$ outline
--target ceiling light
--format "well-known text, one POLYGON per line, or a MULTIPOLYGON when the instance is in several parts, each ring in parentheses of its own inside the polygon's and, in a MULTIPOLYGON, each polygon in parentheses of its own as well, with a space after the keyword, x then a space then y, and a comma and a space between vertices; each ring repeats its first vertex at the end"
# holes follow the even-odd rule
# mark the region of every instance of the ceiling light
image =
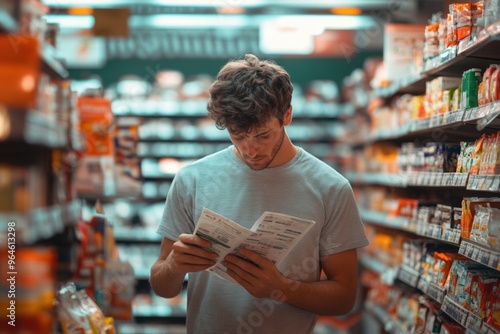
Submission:
POLYGON ((241 7, 232 7, 228 6, 230 7, 217 7, 216 11, 220 14, 243 14, 245 11, 245 9, 241 7))
POLYGON ((337 7, 339 8, 335 8, 331 9, 331 13, 337 15, 358 15, 362 14, 362 13, 361 9, 354 7, 337 7))
POLYGON ((84 7, 74 7, 68 9, 68 14, 75 15, 92 15, 93 11, 93 9, 92 8, 84 7))

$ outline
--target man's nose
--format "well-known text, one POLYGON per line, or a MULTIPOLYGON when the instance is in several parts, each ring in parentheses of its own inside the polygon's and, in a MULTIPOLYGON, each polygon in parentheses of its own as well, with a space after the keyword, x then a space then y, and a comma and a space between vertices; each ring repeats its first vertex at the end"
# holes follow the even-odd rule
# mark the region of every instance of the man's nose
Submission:
POLYGON ((251 139, 247 139, 245 142, 245 151, 247 156, 251 158, 253 158, 257 156, 260 150, 260 146, 256 141, 256 140, 251 139))

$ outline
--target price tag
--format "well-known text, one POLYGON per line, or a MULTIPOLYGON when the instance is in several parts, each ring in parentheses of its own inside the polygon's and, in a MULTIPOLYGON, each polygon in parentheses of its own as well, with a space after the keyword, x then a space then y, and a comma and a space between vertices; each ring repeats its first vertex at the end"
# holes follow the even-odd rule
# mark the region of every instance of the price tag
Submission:
POLYGON ((497 330, 491 326, 484 322, 482 328, 481 333, 488 334, 499 334, 500 332, 499 330, 497 330))
POLYGON ((468 177, 469 176, 468 173, 461 173, 460 176, 461 174, 462 183, 461 181, 461 186, 465 187, 467 183, 468 177))
POLYGON ((417 287, 418 279, 419 278, 418 273, 414 273, 405 267, 401 266, 403 267, 400 267, 399 275, 398 276, 400 280, 413 287, 417 287))
POLYGON ((473 190, 477 190, 478 188, 477 189, 478 180, 477 175, 471 175, 469 179, 468 185, 467 189, 473 190))
POLYGON ((471 107, 469 116, 468 120, 474 120, 478 118, 479 118, 479 108, 475 107, 476 108, 472 108, 471 107))
POLYGON ((447 296, 444 299, 443 304, 441 309, 450 316, 456 321, 465 327, 467 319, 468 313, 467 311, 456 304, 447 296))
POLYGON ((476 246, 474 248, 473 246, 473 251, 471 259, 476 260, 474 261, 479 261, 479 258, 480 248, 476 246))
POLYGON ((436 173, 428 173, 428 185, 433 186, 437 185, 436 182, 436 173))
POLYGON ((482 319, 478 316, 477 315, 470 312, 468 313, 466 324, 466 328, 478 329, 479 330, 481 328, 482 324, 482 319))
POLYGON ((433 226, 432 237, 439 239, 443 238, 442 237, 442 231, 441 226, 432 224, 434 225, 433 226))
POLYGON ((473 257, 472 258, 475 248, 475 246, 471 244, 470 243, 467 247, 466 252, 466 256, 472 259, 473 257))
POLYGON ((500 191, 500 175, 496 175, 495 177, 494 175, 494 179, 491 185, 489 190, 492 191, 500 191))
POLYGON ((436 180, 435 184, 436 186, 440 186, 442 184, 443 174, 444 173, 436 173, 436 180))
POLYGON ((463 241, 460 244, 459 250, 459 254, 460 254, 465 256, 466 254, 468 243, 469 242, 463 241))
POLYGON ((480 190, 484 190, 486 188, 484 188, 485 186, 486 176, 482 175, 479 175, 477 176, 478 180, 477 187, 476 189, 480 190))
POLYGON ((442 288, 431 282, 428 285, 426 293, 432 298, 438 302, 441 303, 443 302, 445 295, 445 290, 442 288))
POLYGON ((451 242, 452 240, 452 230, 449 228, 445 228, 443 232, 442 239, 446 241, 451 242))
POLYGON ((422 292, 427 293, 427 291, 429 283, 428 281, 424 279, 420 279, 418 282, 417 288, 422 291, 422 292))
POLYGON ((484 249, 481 249, 479 257, 479 262, 487 266, 489 265, 490 257, 490 252, 484 249))
POLYGON ((455 122, 460 122, 464 120, 465 116, 465 110, 463 109, 461 109, 457 111, 456 115, 455 122))
POLYGON ((492 268, 495 268, 496 270, 500 270, 499 263, 499 257, 500 257, 498 253, 490 253, 489 255, 489 259, 488 266, 492 268))
POLYGON ((418 173, 417 179, 417 183, 415 184, 420 185, 425 185, 425 178, 426 174, 422 172, 418 173))
POLYGON ((485 180, 484 181, 482 190, 486 190, 489 191, 493 182, 495 178, 493 175, 487 175, 489 176, 485 176, 485 180))

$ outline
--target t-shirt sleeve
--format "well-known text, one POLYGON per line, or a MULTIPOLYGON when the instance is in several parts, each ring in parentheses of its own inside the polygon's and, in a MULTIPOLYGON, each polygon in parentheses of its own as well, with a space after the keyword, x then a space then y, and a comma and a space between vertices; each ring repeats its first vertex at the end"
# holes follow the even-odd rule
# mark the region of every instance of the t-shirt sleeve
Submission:
POLYGON ((175 176, 168 193, 167 196, 163 212, 159 225, 157 229, 157 233, 166 238, 173 240, 177 240, 178 236, 183 233, 192 233, 194 230, 194 223, 192 215, 192 201, 189 196, 189 179, 186 174, 181 170, 175 176))
POLYGON ((365 247, 369 244, 354 196, 352 189, 347 180, 344 184, 332 197, 329 204, 327 202, 327 222, 323 228, 322 235, 320 239, 320 255, 323 256, 329 255, 355 248, 365 247))

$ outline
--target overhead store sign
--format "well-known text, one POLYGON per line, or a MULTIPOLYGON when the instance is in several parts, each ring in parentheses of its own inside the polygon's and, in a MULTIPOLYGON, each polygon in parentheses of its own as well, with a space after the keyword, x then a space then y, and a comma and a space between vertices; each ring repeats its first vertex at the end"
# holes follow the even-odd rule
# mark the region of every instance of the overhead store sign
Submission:
POLYGON ((259 33, 258 29, 232 29, 224 31, 213 29, 202 29, 178 30, 167 29, 163 30, 133 31, 129 37, 125 38, 112 38, 106 40, 106 47, 108 59, 153 59, 173 57, 185 57, 224 58, 241 56, 241 54, 250 53, 261 54, 259 47, 259 33))

